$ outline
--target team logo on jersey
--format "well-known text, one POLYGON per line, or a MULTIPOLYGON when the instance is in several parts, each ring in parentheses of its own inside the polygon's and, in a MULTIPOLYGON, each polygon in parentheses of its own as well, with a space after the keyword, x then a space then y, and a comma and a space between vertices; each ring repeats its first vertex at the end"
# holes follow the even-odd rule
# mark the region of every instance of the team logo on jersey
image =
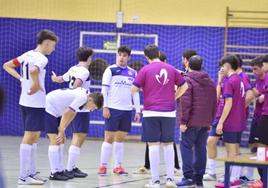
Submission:
POLYGON ((165 69, 161 69, 159 74, 155 75, 155 77, 158 82, 159 83, 163 85, 165 85, 169 82, 167 70, 165 69))
POLYGON ((128 74, 132 76, 134 74, 130 71, 128 71, 128 74))

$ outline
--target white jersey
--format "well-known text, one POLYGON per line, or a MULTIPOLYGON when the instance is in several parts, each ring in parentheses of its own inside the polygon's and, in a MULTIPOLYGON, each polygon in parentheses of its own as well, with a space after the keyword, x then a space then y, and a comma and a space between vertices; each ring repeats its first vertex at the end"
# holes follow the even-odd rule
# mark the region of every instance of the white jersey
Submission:
POLYGON ((131 87, 134 80, 136 76, 137 72, 133 69, 129 67, 123 68, 119 67, 119 66, 115 64, 110 66, 105 70, 105 71, 103 75, 102 84, 102 91, 103 95, 105 95, 104 91, 106 86, 107 88, 108 86, 108 96, 104 98, 104 107, 115 108, 113 109, 124 110, 132 110, 133 107, 132 102, 132 98, 131 87))
POLYGON ((48 62, 48 60, 46 56, 39 52, 34 50, 32 50, 23 54, 15 59, 16 63, 19 63, 21 67, 21 75, 23 78, 22 82, 22 86, 19 104, 23 106, 29 107, 40 108, 45 108, 45 99, 46 95, 45 88, 45 76, 46 72, 45 68, 48 62), (32 95, 28 95, 28 93, 33 82, 33 81, 30 75, 30 70, 31 70, 33 66, 35 66, 39 68, 39 81, 41 88, 45 91, 39 91, 32 95))
POLYGON ((65 82, 69 82, 69 88, 73 88, 74 81, 77 79, 79 79, 84 83, 79 87, 82 87, 86 89, 90 90, 90 74, 88 70, 88 69, 83 66, 77 65, 73 66, 62 76, 62 77, 65 82))
POLYGON ((68 108, 76 112, 78 112, 83 109, 83 105, 85 105, 88 99, 89 91, 86 89, 79 87, 75 89, 60 89, 54 90, 47 94, 46 99, 46 112, 47 112, 55 117, 59 117, 63 115, 64 111, 68 108))

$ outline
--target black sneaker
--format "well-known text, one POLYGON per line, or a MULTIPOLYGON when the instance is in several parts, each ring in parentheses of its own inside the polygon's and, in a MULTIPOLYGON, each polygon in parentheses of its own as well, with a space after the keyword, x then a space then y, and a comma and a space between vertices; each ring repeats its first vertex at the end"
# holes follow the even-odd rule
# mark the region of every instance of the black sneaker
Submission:
POLYGON ((74 172, 73 171, 69 171, 65 170, 61 172, 62 174, 70 179, 73 179, 74 177, 74 172))
POLYGON ((79 168, 75 168, 71 171, 74 173, 74 177, 83 178, 83 177, 87 177, 88 175, 89 174, 82 172, 79 168))
POLYGON ((54 172, 56 173, 51 173, 49 177, 50 180, 67 181, 69 178, 66 176, 61 172, 54 172))

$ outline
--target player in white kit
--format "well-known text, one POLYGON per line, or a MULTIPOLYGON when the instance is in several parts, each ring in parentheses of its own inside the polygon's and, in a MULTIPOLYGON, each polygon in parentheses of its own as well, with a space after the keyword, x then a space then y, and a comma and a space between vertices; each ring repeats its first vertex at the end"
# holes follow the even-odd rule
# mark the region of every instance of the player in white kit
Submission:
POLYGON ((9 61, 4 64, 3 67, 8 73, 17 79, 21 81, 21 92, 19 104, 20 104, 22 115, 22 123, 24 127, 24 135, 22 141, 20 145, 20 172, 18 182, 18 184, 26 185, 33 184, 44 184, 43 180, 36 176, 37 175, 36 166, 36 157, 37 143, 39 139, 41 131, 45 130, 44 129, 45 103, 46 92, 45 89, 45 76, 46 72, 45 68, 48 62, 46 55, 50 55, 55 49, 55 46, 59 38, 52 32, 48 30, 43 30, 38 33, 37 38, 37 45, 36 49, 28 51, 20 56, 9 61), (20 67, 21 73, 19 74, 16 70, 17 67, 20 67))
POLYGON ((50 142, 48 153, 50 163, 51 171, 50 180, 62 180, 64 181, 72 178, 69 174, 64 171, 63 160, 63 153, 61 150, 61 144, 64 144, 65 140, 65 130, 67 127, 75 117, 77 113, 81 110, 87 110, 91 111, 95 109, 100 109, 103 104, 103 98, 102 94, 98 93, 91 93, 86 89, 79 87, 75 89, 61 89, 55 90, 49 93, 46 97, 46 131, 48 135, 50 142))
MULTIPOLYGON (((66 172, 71 178, 76 177, 86 177, 87 173, 82 172, 79 168, 76 167, 76 163, 78 158, 80 154, 81 147, 85 140, 88 132, 89 124, 89 111, 79 111, 76 116, 72 121, 73 135, 71 145, 69 148, 68 162, 67 163, 66 172)), ((79 47, 76 54, 79 61, 77 65, 71 67, 66 73, 61 76, 57 76, 54 72, 51 78, 53 82, 61 83, 65 82, 69 82, 69 88, 76 89, 74 88, 81 87, 90 90, 90 77, 89 66, 92 60, 93 50, 87 47, 79 47)), ((61 144, 60 147, 61 154, 63 157, 64 144, 61 144)))

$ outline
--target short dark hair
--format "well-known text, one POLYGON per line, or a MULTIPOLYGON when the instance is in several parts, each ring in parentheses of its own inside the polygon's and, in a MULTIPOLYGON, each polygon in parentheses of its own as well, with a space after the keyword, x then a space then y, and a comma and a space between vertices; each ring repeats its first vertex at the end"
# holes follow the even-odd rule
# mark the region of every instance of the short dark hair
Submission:
POLYGON ((189 62, 189 68, 192 70, 200 71, 202 67, 203 59, 202 60, 201 56, 197 55, 193 55, 195 56, 190 57, 189 62))
POLYGON ((263 63, 268 63, 268 55, 264 55, 263 58, 263 63))
POLYGON ((143 68, 144 64, 142 62, 136 61, 131 63, 128 65, 128 66, 133 69, 137 71, 138 72, 143 68))
POLYGON ((58 38, 55 34, 55 33, 49 30, 45 29, 43 30, 41 30, 37 35, 37 43, 39 44, 43 44, 41 43, 45 40, 49 40, 53 41, 58 42, 59 39, 58 38))
POLYGON ((118 49, 118 54, 119 52, 126 53, 127 53, 129 57, 131 54, 131 49, 127 46, 120 46, 118 49))
POLYGON ((97 109, 101 109, 103 106, 103 95, 100 93, 90 93, 89 96, 90 97, 92 98, 95 105, 96 105, 97 109))
POLYGON ((238 66, 238 68, 242 67, 243 63, 243 61, 239 54, 237 54, 233 55, 237 58, 238 66))
POLYGON ((220 61, 221 66, 222 66, 226 63, 230 64, 232 69, 235 70, 237 70, 238 66, 238 61, 237 57, 236 57, 233 55, 226 55, 222 57, 220 61))
POLYGON ((191 49, 185 49, 183 52, 182 56, 184 57, 182 58, 186 58, 189 62, 190 57, 195 56, 193 55, 197 55, 197 52, 195 50, 191 49))
POLYGON ((160 52, 159 59, 163 62, 165 62, 167 59, 167 57, 165 53, 161 51, 160 52))
POLYGON ((83 47, 79 47, 76 52, 77 57, 79 61, 87 61, 89 57, 93 55, 93 51, 92 49, 88 47, 82 46, 83 47))
POLYGON ((158 58, 159 58, 159 50, 157 46, 153 44, 149 44, 151 45, 146 46, 144 50, 144 55, 151 60, 158 58))
POLYGON ((263 65, 263 60, 264 56, 260 56, 256 57, 252 60, 250 64, 251 66, 255 66, 262 67, 263 65))
POLYGON ((106 69, 109 65, 106 60, 100 58, 96 58, 98 59, 93 60, 89 66, 88 69, 90 73, 90 79, 96 81, 102 81, 103 74, 106 69))

